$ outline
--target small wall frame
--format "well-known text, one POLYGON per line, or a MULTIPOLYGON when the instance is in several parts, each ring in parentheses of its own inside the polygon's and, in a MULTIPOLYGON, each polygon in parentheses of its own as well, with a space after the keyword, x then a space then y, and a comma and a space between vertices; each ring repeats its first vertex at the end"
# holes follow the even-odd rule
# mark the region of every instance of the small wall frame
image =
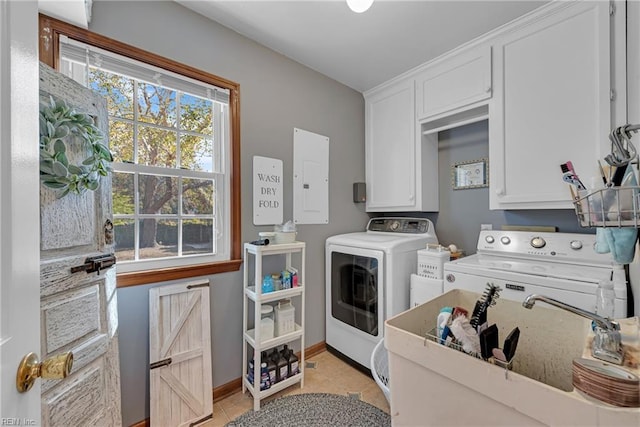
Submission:
POLYGON ((451 165, 452 187, 454 190, 478 188, 489 187, 489 163, 488 158, 482 158, 480 159, 455 163, 451 165))

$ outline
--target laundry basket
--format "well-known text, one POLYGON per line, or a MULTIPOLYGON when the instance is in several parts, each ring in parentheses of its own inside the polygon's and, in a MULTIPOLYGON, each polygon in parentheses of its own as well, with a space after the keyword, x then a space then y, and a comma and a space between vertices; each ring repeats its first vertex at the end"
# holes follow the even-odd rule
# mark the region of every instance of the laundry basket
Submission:
POLYGON ((370 362, 373 376, 376 383, 382 390, 387 401, 390 403, 389 376, 388 357, 388 353, 384 345, 384 339, 381 339, 375 347, 372 353, 370 362))

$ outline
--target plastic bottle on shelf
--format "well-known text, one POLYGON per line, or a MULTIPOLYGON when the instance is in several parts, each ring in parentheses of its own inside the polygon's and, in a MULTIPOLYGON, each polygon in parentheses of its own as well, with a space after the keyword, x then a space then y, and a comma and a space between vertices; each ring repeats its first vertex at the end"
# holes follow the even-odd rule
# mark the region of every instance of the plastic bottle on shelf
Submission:
POLYGON ((277 364, 278 364, 278 352, 277 348, 274 348, 268 357, 273 363, 275 367, 275 381, 276 383, 280 381, 280 375, 277 364))
POLYGON ((277 382, 277 366, 276 364, 271 357, 264 356, 266 357, 262 360, 266 360, 267 364, 267 369, 269 376, 270 384, 273 385, 277 382))
POLYGON ((272 292, 274 291, 274 287, 273 280, 271 276, 272 275, 266 275, 263 277, 262 288, 262 294, 272 292))
POLYGON ((276 336, 279 336, 290 333, 295 331, 295 307, 291 304, 291 300, 287 299, 281 299, 275 309, 275 332, 276 336))
POLYGON ((262 361, 261 366, 261 367, 260 389, 263 390, 269 389, 271 385, 267 368, 267 363, 262 361))
POLYGON ((276 348, 275 352, 274 359, 277 368, 276 372, 277 382, 283 381, 287 378, 288 372, 288 364, 286 360, 282 355, 280 351, 279 353, 276 348))
POLYGON ((287 344, 285 344, 280 352, 280 353, 284 359, 285 358, 288 354, 289 349, 287 344))
POLYGON ((248 372, 247 377, 250 383, 253 384, 254 376, 253 369, 254 371, 254 359, 251 359, 248 364, 248 372))
MULTIPOLYGON (((248 372, 247 377, 250 383, 253 384, 254 376, 254 359, 251 359, 248 364, 248 372)), ((261 354, 261 362, 265 361, 266 360, 268 356, 266 351, 262 351, 261 354)))
POLYGON ((282 281, 279 274, 272 274, 272 277, 273 287, 275 291, 278 291, 283 289, 282 285, 282 281))
POLYGON ((291 276, 291 272, 287 270, 283 270, 281 274, 282 278, 282 285, 283 289, 288 289, 292 288, 291 276))
POLYGON ((293 268, 294 267, 289 267, 287 270, 290 272, 291 276, 291 287, 297 287, 299 286, 298 279, 298 273, 297 269, 293 268))
POLYGON ((261 341, 263 341, 274 338, 275 327, 274 316, 274 311, 273 306, 264 303, 261 307, 260 334, 261 341))
POLYGON ((297 356, 295 354, 292 349, 289 349, 288 366, 288 376, 290 377, 295 375, 299 373, 299 360, 297 356))

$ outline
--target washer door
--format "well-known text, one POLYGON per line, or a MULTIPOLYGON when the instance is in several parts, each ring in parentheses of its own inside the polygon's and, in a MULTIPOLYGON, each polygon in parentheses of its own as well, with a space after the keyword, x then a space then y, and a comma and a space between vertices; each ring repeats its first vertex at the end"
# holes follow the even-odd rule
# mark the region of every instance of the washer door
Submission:
POLYGON ((376 337, 380 336, 383 328, 384 293, 383 272, 383 252, 374 250, 341 246, 329 246, 327 252, 327 315, 339 322, 370 336, 376 337))

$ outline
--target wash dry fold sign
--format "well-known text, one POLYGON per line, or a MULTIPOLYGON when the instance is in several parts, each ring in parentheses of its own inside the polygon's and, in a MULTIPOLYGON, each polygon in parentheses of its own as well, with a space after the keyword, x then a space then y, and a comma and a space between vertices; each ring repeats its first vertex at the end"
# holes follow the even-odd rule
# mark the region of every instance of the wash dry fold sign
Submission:
POLYGON ((283 187, 282 180, 283 164, 282 160, 257 156, 253 156, 253 221, 254 225, 265 225, 282 224, 283 220, 283 187))

